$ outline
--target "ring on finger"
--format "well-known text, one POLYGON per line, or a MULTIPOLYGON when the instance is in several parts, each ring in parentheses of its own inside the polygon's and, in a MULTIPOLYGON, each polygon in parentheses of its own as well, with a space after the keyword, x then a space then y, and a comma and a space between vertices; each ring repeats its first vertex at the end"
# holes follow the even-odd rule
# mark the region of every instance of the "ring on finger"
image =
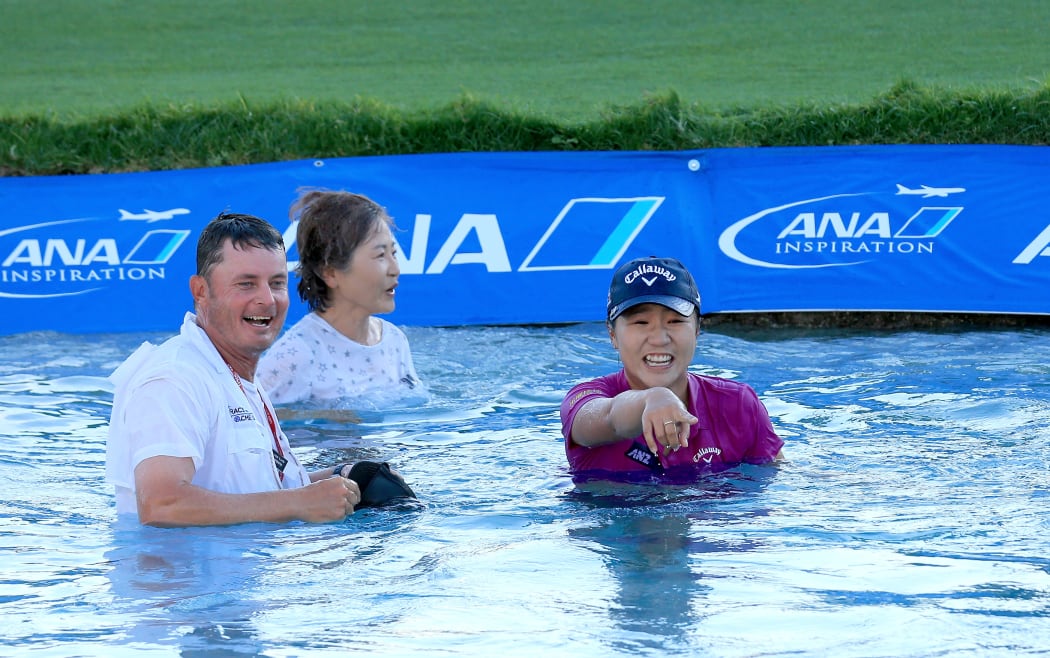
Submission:
POLYGON ((671 420, 666 420, 668 421, 664 421, 663 425, 674 425, 676 424, 675 421, 671 420))

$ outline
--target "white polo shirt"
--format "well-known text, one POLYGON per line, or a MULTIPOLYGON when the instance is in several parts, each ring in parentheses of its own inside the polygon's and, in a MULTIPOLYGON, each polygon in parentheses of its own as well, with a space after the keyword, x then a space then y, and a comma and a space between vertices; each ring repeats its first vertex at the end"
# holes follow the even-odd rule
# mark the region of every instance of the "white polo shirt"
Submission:
POLYGON ((106 477, 115 487, 118 514, 137 514, 133 469, 143 460, 156 456, 191 457, 196 469, 192 484, 223 493, 251 493, 304 486, 309 483, 309 474, 295 458, 264 390, 247 381, 238 382, 192 313, 186 314, 180 334, 157 346, 146 342, 109 376, 115 388, 107 445, 106 477), (263 405, 268 404, 287 465, 281 480, 276 469, 273 453, 275 443, 263 405))

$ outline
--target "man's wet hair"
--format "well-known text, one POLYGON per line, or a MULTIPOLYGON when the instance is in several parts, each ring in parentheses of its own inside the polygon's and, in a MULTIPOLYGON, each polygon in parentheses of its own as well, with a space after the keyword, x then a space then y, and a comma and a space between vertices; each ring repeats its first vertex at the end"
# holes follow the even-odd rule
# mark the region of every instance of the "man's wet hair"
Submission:
POLYGON ((196 256, 197 274, 206 278, 212 269, 218 264, 222 262, 223 246, 228 239, 236 249, 251 248, 261 248, 273 251, 284 251, 285 247, 282 234, 268 222, 254 215, 226 212, 222 212, 205 226, 198 240, 196 256))

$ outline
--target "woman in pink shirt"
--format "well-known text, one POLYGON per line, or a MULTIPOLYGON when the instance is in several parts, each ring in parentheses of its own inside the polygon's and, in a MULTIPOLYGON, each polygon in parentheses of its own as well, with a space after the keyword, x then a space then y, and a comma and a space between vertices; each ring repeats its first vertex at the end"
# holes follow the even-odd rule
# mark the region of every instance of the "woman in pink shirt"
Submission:
POLYGON ((572 471, 680 473, 718 471, 743 463, 761 464, 780 458, 783 441, 776 435, 765 408, 751 387, 737 381, 689 373, 700 329, 700 296, 691 273, 676 259, 650 257, 631 260, 616 271, 609 290, 607 325, 611 340, 623 364, 623 370, 575 386, 567 393, 560 410, 567 457, 572 471))

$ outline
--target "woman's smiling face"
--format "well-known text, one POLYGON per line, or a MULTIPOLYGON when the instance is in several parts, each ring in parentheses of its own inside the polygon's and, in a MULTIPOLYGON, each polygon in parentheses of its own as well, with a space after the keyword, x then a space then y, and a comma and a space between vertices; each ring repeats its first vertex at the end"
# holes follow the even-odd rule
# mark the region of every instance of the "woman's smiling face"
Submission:
POLYGON ((355 248, 348 265, 344 269, 327 268, 324 273, 325 281, 330 289, 329 302, 332 308, 341 311, 349 308, 364 310, 368 315, 393 312, 395 305, 395 291, 398 285, 400 270, 397 258, 396 243, 388 224, 382 221, 369 238, 355 248))
POLYGON ((647 303, 629 309, 619 316, 609 327, 610 338, 623 363, 626 375, 632 389, 638 390, 656 387, 667 387, 683 399, 688 388, 687 370, 693 359, 699 330, 697 313, 686 316, 659 304, 647 303))

